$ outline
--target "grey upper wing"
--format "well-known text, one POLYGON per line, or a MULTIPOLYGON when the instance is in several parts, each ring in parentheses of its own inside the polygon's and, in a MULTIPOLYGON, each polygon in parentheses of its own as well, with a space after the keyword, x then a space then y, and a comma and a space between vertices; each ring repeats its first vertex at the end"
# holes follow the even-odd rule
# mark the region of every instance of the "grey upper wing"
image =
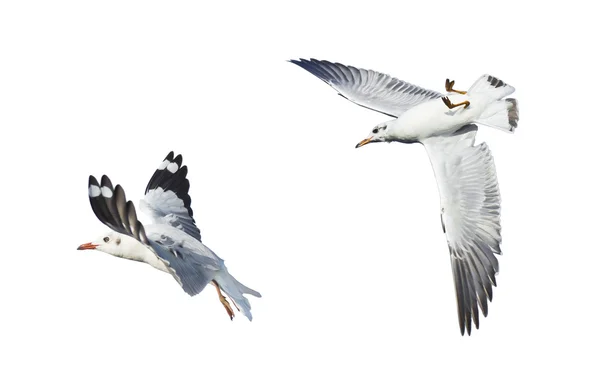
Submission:
POLYGON ((487 300, 492 301, 492 286, 496 286, 495 276, 499 269, 496 255, 501 254, 500 195, 493 159, 489 149, 485 143, 474 145, 477 126, 472 123, 462 128, 452 136, 434 137, 423 142, 431 160, 440 193, 442 226, 446 235, 450 253, 457 298, 460 329, 463 335, 465 330, 470 334, 472 321, 477 329, 479 325, 478 304, 484 316, 488 313, 487 300))
POLYGON ((202 291, 209 282, 213 280, 215 274, 223 265, 223 261, 218 258, 210 257, 206 255, 202 255, 188 249, 178 241, 174 240, 168 236, 163 234, 158 236, 153 233, 149 233, 150 245, 160 258, 168 262, 170 269, 172 269, 176 278, 186 293, 192 296, 202 291))
POLYGON ((370 70, 361 69, 346 65, 313 59, 307 60, 301 59, 289 61, 310 72, 334 88, 342 96, 359 105, 388 115, 393 117, 397 117, 409 108, 426 101, 442 97, 440 93, 422 88, 382 73, 370 70))
POLYGON ((193 257, 186 259, 182 259, 181 252, 177 252, 177 247, 171 246, 164 246, 163 241, 154 241, 146 235, 145 228, 138 219, 133 203, 126 200, 125 193, 119 184, 115 188, 105 174, 101 179, 100 185, 94 176, 89 176, 88 192, 91 206, 95 214, 100 221, 116 232, 131 236, 146 246, 161 259, 172 275, 180 284, 185 291, 192 296, 200 292, 212 278, 207 274, 212 268, 209 264, 205 269, 204 265, 211 262, 206 262, 200 257, 193 257))
POLYGON ((201 233, 195 223, 191 206, 191 199, 188 193, 190 186, 188 179, 186 178, 187 172, 187 166, 182 166, 182 156, 178 155, 174 158, 174 153, 170 152, 161 163, 150 180, 147 186, 144 199, 140 201, 141 210, 152 218, 154 223, 159 224, 167 224, 184 231, 191 236, 201 241, 201 233))

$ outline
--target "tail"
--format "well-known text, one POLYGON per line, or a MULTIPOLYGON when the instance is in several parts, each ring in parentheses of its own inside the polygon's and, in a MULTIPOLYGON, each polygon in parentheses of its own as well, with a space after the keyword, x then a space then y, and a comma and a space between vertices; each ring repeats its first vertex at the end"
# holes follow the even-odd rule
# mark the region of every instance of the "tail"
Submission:
POLYGON ((470 95, 476 95, 485 96, 495 100, 484 111, 479 119, 474 122, 503 130, 507 132, 513 132, 517 126, 519 118, 519 114, 517 100, 513 98, 502 99, 513 93, 516 89, 496 77, 487 74, 480 77, 471 87, 467 92, 470 95))
POLYGON ((249 294, 260 299, 261 294, 258 292, 247 287, 239 282, 225 269, 220 271, 215 275, 214 280, 218 283, 222 290, 235 304, 238 309, 252 322, 251 306, 249 300, 243 294, 249 294))
POLYGON ((507 99, 496 101, 494 102, 487 107, 479 119, 474 122, 500 129, 507 132, 514 132, 518 125, 519 116, 519 112, 517 100, 513 98, 505 98, 507 99))
POLYGON ((469 95, 480 94, 484 94, 499 100, 511 94, 515 91, 515 88, 511 86, 499 79, 490 75, 485 74, 480 77, 471 87, 467 92, 469 95))

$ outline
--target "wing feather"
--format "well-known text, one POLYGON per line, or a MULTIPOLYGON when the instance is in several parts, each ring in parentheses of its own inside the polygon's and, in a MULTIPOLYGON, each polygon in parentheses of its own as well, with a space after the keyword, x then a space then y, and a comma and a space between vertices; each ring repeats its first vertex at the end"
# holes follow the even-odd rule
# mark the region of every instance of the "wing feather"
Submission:
MULTIPOLYGON (((119 184, 114 189, 109 177, 103 176, 100 185, 95 177, 89 176, 88 191, 91 207, 98 219, 114 231, 132 237, 143 244, 159 258, 182 287, 184 291, 192 296, 202 291, 214 276, 214 272, 222 267, 223 261, 199 241, 192 238, 199 246, 199 254, 192 249, 186 249, 183 241, 173 241, 168 246, 161 242, 160 235, 153 234, 149 239, 144 227, 138 219, 134 204, 126 199, 125 193, 119 184)), ((189 236, 182 231, 182 235, 189 236)))
POLYGON ((189 181, 186 177, 188 171, 187 166, 182 166, 182 156, 178 155, 175 157, 173 152, 170 152, 161 163, 150 180, 146 189, 146 194, 144 198, 140 203, 141 210, 146 214, 151 217, 154 223, 159 224, 167 224, 184 231, 189 235, 201 242, 201 233, 195 223, 191 206, 191 199, 188 192, 190 187, 189 181))
POLYGON ((501 254, 500 195, 492 156, 486 144, 474 145, 477 126, 472 123, 462 128, 453 135, 434 137, 423 142, 431 160, 440 193, 442 225, 448 242, 455 285, 460 330, 462 335, 466 331, 470 335, 472 324, 479 328, 479 307, 485 317, 488 313, 488 301, 492 301, 493 294, 492 287, 497 285, 495 277, 499 269, 497 255, 501 254))
POLYGON ((330 85, 343 97, 359 105, 388 115, 393 117, 397 117, 410 108, 423 102, 442 97, 440 93, 422 88, 382 73, 370 70, 361 69, 346 65, 313 59, 302 59, 289 61, 308 71, 330 85))

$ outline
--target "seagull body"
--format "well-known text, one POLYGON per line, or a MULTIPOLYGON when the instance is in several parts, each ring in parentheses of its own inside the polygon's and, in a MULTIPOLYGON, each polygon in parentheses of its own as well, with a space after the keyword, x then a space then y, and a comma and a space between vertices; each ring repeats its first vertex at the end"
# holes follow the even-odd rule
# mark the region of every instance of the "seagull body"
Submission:
POLYGON ((233 300, 235 307, 245 315, 248 319, 252 320, 250 303, 244 294, 261 297, 260 293, 245 286, 236 280, 228 271, 223 260, 201 242, 200 232, 195 223, 189 195, 189 182, 186 177, 187 167, 181 165, 182 157, 171 152, 160 165, 150 180, 146 190, 146 196, 140 202, 140 209, 152 218, 153 224, 142 225, 138 219, 132 201, 127 202, 121 185, 114 187, 107 176, 103 176, 100 183, 91 175, 89 180, 88 191, 91 207, 99 220, 113 230, 94 241, 79 246, 79 250, 95 249, 122 258, 146 263, 159 270, 171 274, 187 293, 192 296, 201 292, 211 282, 217 289, 218 295, 230 318, 234 317, 233 310, 226 299, 222 294, 221 290, 233 300))
POLYGON ((390 138, 398 141, 415 142, 423 141, 430 137, 443 135, 454 132, 461 127, 476 120, 480 116, 488 102, 488 99, 479 97, 476 95, 472 96, 462 95, 452 95, 447 97, 454 102, 470 101, 471 105, 467 109, 453 110, 449 110, 442 101, 428 101, 417 105, 403 113, 396 119, 391 121, 391 129, 388 133, 390 138))
POLYGON ((492 301, 492 286, 496 285, 495 276, 498 272, 498 262, 496 256, 501 254, 500 217, 500 195, 492 156, 486 143, 474 144, 478 125, 486 125, 512 133, 517 126, 518 118, 518 108, 516 99, 504 98, 514 92, 514 88, 491 75, 483 75, 466 91, 453 90, 454 81, 446 80, 447 96, 371 70, 366 70, 327 61, 299 59, 290 61, 307 70, 337 90, 339 94, 358 105, 395 117, 374 127, 368 137, 359 142, 356 148, 375 142, 421 143, 428 153, 439 189, 442 228, 445 233, 450 253, 456 293, 461 334, 466 330, 470 335, 472 322, 479 328, 479 308, 486 317, 488 310, 487 300, 492 301))

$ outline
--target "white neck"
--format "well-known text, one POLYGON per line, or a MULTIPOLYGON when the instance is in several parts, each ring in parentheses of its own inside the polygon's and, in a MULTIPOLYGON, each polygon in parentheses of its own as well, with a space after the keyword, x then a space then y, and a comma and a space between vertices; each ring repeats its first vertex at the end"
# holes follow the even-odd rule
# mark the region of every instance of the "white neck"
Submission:
POLYGON ((122 258, 146 263, 159 270, 165 272, 169 272, 165 265, 156 255, 143 244, 129 236, 121 235, 122 241, 117 251, 106 251, 110 254, 122 258))
POLYGON ((398 119, 389 122, 387 130, 386 141, 394 141, 406 143, 410 143, 418 141, 417 135, 412 131, 408 128, 402 126, 398 119))
POLYGON ((127 259, 137 260, 148 264, 155 268, 164 272, 168 272, 168 270, 164 263, 150 250, 144 245, 136 241, 135 247, 130 251, 132 257, 127 259))

